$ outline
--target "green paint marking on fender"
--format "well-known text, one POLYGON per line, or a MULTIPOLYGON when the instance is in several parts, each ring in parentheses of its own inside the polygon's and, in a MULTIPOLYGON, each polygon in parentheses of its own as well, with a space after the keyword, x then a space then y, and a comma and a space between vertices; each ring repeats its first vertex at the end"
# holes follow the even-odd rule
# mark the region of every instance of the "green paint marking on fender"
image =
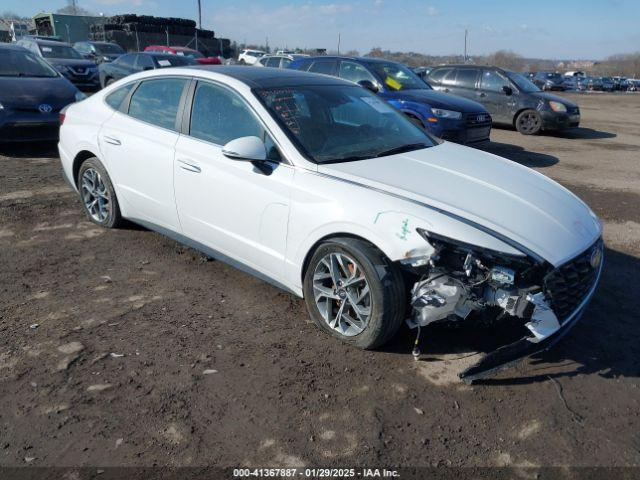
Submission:
POLYGON ((400 239, 405 241, 407 240, 407 236, 410 232, 408 225, 409 223, 409 219, 405 218, 402 223, 401 232, 397 235, 400 239))

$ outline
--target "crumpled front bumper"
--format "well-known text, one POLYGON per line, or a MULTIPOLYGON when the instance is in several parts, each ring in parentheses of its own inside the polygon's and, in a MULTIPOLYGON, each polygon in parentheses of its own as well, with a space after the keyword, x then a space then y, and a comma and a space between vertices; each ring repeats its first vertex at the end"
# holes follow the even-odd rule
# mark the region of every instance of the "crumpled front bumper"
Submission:
POLYGON ((524 337, 513 343, 501 347, 487 354, 478 362, 459 374, 459 378, 468 384, 492 376, 505 369, 512 367, 529 356, 548 350, 558 342, 581 318, 598 286, 604 262, 601 261, 596 278, 591 289, 571 315, 564 320, 558 329, 544 338, 540 339, 533 335, 524 337))

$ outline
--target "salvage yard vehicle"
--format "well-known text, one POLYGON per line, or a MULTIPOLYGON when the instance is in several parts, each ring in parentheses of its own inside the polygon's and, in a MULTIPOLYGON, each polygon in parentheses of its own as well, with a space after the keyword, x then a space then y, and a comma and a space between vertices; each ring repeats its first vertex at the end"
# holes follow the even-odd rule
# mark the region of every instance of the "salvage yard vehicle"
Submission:
POLYGON ((84 41, 74 43, 73 48, 86 58, 94 61, 97 63, 110 62, 115 60, 122 55, 126 53, 120 46, 114 43, 110 42, 84 41))
POLYGON ((370 58, 321 56, 295 60, 288 68, 335 76, 357 83, 373 92, 406 115, 411 121, 438 137, 458 143, 469 145, 481 145, 489 142, 492 120, 485 107, 477 102, 434 91, 430 85, 419 77, 410 69, 402 64, 386 60, 370 58))
POLYGON ((564 91, 565 89, 564 80, 566 79, 560 73, 556 72, 539 71, 534 74, 531 80, 534 84, 544 91, 551 91, 555 90, 560 91, 564 91))
POLYGON ((243 49, 240 53, 238 57, 238 63, 242 64, 253 65, 262 57, 267 54, 264 51, 248 49, 243 49))
POLYGON ((267 67, 276 68, 288 68, 289 66, 294 60, 308 57, 308 55, 300 54, 277 54, 275 55, 266 55, 260 58, 254 65, 255 66, 267 67))
POLYGON ((496 67, 471 65, 450 65, 433 68, 426 80, 438 90, 478 101, 484 105, 492 116, 494 124, 508 125, 514 127, 521 133, 527 135, 537 134, 543 130, 557 130, 578 127, 580 120, 580 111, 577 104, 565 98, 547 92, 543 92, 524 75, 496 67))
POLYGON ((212 67, 198 66, 138 73, 65 110, 59 148, 65 178, 77 193, 91 222, 110 229, 129 219, 254 274, 305 299, 311 318, 321 330, 353 346, 368 349, 379 347, 392 338, 404 320, 416 328, 439 322, 479 322, 508 318, 518 322, 522 338, 489 354, 461 375, 469 382, 548 346, 567 332, 583 313, 598 283, 603 259, 602 224, 585 203, 546 176, 494 155, 435 139, 370 91, 338 78, 288 70, 234 66, 212 67))
POLYGON ((58 140, 59 115, 62 108, 71 103, 83 99, 85 95, 40 57, 19 46, 0 43, 0 143, 9 142, 47 141, 58 140))
POLYGON ((198 63, 192 58, 165 53, 149 52, 140 52, 123 55, 113 62, 108 63, 104 63, 99 66, 99 74, 100 84, 103 88, 118 80, 134 73, 150 70, 172 67, 176 67, 188 65, 197 65, 198 63))
POLYGON ((98 67, 94 61, 86 59, 69 44, 57 41, 27 38, 23 38, 16 44, 27 49, 43 58, 78 88, 92 90, 99 88, 98 67))
POLYGON ((219 57, 208 57, 196 50, 187 47, 175 46, 152 45, 145 48, 144 52, 154 52, 171 54, 188 57, 196 61, 197 63, 205 65, 219 65, 222 63, 219 57))

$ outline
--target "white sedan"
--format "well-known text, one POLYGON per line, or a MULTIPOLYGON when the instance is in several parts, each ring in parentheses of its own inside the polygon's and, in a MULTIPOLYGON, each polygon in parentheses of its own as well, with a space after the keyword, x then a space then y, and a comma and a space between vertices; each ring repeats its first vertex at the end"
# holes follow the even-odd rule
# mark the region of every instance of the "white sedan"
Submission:
POLYGON ((78 194, 92 222, 107 228, 118 227, 125 218, 153 229, 304 297, 312 320, 327 333, 361 348, 376 348, 390 339, 404 321, 418 329, 435 322, 486 323, 487 318, 520 322, 523 336, 513 344, 488 354, 461 376, 468 381, 483 377, 507 364, 549 346, 575 324, 595 290, 602 266, 601 224, 593 212, 571 192, 541 174, 497 156, 434 139, 368 90, 336 78, 289 70, 257 69, 230 66, 165 69, 133 75, 66 109, 63 113, 59 149, 65 177, 78 194))

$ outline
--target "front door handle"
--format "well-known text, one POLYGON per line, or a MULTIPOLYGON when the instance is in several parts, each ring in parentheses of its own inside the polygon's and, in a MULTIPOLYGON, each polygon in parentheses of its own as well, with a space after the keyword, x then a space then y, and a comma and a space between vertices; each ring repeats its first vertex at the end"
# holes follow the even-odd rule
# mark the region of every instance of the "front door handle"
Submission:
POLYGON ((184 160, 180 159, 176 160, 178 161, 180 168, 181 168, 188 171, 196 173, 201 173, 201 168, 198 166, 194 164, 184 160))
POLYGON ((446 93, 450 92, 450 89, 446 88, 445 89, 444 87, 442 91, 446 93))
POLYGON ((118 139, 114 137, 104 135, 103 138, 105 142, 110 144, 113 145, 119 146, 121 145, 121 141, 118 139))

